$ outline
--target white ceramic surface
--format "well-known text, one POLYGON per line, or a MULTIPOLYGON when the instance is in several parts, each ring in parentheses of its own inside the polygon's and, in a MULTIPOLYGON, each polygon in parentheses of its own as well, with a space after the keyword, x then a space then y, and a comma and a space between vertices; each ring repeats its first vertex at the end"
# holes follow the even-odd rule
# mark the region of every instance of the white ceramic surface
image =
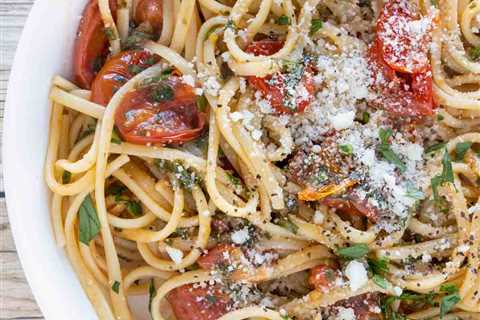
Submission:
POLYGON ((3 170, 8 212, 15 243, 27 278, 36 299, 46 319, 51 320, 88 320, 97 318, 76 277, 62 249, 57 248, 52 235, 48 208, 49 198, 43 172, 48 136, 48 125, 50 114, 48 99, 49 86, 53 75, 59 74, 69 77, 73 41, 81 12, 87 0, 36 0, 25 26, 16 54, 9 82, 5 114, 3 144, 3 170))

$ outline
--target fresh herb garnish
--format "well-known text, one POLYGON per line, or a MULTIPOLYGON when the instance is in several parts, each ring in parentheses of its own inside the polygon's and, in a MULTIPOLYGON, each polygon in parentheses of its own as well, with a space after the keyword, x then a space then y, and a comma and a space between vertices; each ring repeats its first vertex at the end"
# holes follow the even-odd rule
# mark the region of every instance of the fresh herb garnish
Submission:
POLYGON ((294 234, 297 234, 299 227, 294 223, 293 223, 289 217, 282 217, 278 219, 277 220, 276 224, 279 226, 288 230, 294 234))
POLYGON ((408 183, 407 186, 405 195, 410 198, 417 200, 422 200, 425 198, 425 194, 420 190, 416 188, 410 183, 408 183))
POLYGON ((443 155, 442 162, 443 166, 442 173, 433 177, 431 180, 431 184, 434 198, 435 201, 439 201, 440 199, 438 192, 438 187, 448 182, 452 183, 454 182, 454 178, 452 165, 451 160, 449 154, 447 150, 445 150, 444 157, 443 155))
POLYGON ((341 144, 340 146, 339 144, 340 153, 344 154, 345 155, 351 155, 353 152, 353 148, 351 144, 341 144))
POLYGON ((113 291, 118 294, 119 293, 120 283, 121 282, 115 281, 114 282, 111 288, 112 288, 113 291))
POLYGON ((126 201, 126 208, 128 212, 132 215, 136 217, 141 216, 143 212, 141 205, 139 203, 135 201, 129 200, 130 201, 126 201))
POLYGON ((240 178, 239 178, 235 176, 231 173, 230 172, 226 172, 228 178, 231 183, 235 186, 237 186, 241 185, 241 181, 240 178))
POLYGON ((466 153, 470 148, 472 146, 472 142, 468 141, 464 141, 466 142, 460 142, 456 144, 456 148, 455 149, 456 155, 455 159, 458 161, 462 161, 464 158, 466 153))
POLYGON ((64 170, 62 176, 62 183, 64 184, 68 184, 71 180, 71 176, 72 176, 71 172, 70 172, 66 170, 64 170))
POLYGON ((387 290, 388 284, 387 280, 383 277, 377 274, 374 274, 372 278, 372 279, 376 285, 377 284, 380 287, 387 290))
POLYGON ((149 298, 148 309, 150 313, 151 314, 152 314, 151 309, 152 302, 156 295, 156 291, 155 284, 153 279, 151 279, 149 287, 149 298))
POLYGON ((205 112, 207 107, 207 100, 205 96, 203 95, 196 97, 196 103, 197 107, 201 112, 205 112))
POLYGON ((110 27, 106 27, 105 29, 104 27, 104 32, 107 38, 107 39, 111 41, 116 40, 116 36, 114 30, 110 27))
POLYGON ((369 267, 370 270, 373 274, 382 275, 388 272, 388 259, 384 257, 383 257, 379 259, 368 258, 367 260, 369 267))
POLYGON ((122 143, 122 139, 121 139, 117 129, 116 128, 115 126, 112 132, 111 141, 111 143, 117 144, 121 144, 122 143))
POLYGON ((348 260, 351 260, 360 258, 364 256, 369 252, 369 247, 365 244, 355 244, 355 245, 348 247, 340 248, 336 250, 336 254, 341 257, 348 260))
POLYGON ((447 293, 447 295, 443 297, 442 298, 440 304, 440 318, 443 318, 459 301, 460 303, 461 298, 458 292, 458 288, 454 285, 451 284, 441 285, 440 290, 442 292, 447 293))
POLYGON ((406 171, 406 166, 398 156, 393 151, 388 141, 389 138, 393 133, 392 129, 388 128, 387 130, 380 128, 379 133, 379 137, 381 142, 377 149, 380 154, 386 161, 393 164, 402 172, 406 171))
POLYGON ((154 102, 163 102, 168 101, 173 99, 175 94, 172 88, 172 87, 167 84, 159 84, 153 88, 151 95, 154 102))
POLYGON ((135 75, 143 71, 145 69, 140 66, 136 64, 129 64, 128 67, 128 71, 133 75, 135 75))
POLYGON ((469 51, 469 53, 470 57, 474 60, 478 60, 480 57, 480 47, 472 47, 469 51))
POLYGON ((278 17, 275 22, 276 24, 281 25, 290 25, 291 22, 289 17, 285 15, 281 15, 283 16, 278 17))
POLYGON ((215 304, 217 301, 217 297, 213 295, 209 294, 208 293, 205 297, 205 299, 206 299, 208 303, 213 304, 215 304))
POLYGON ((438 121, 443 121, 444 120, 444 116, 440 114, 438 114, 436 118, 437 118, 438 121))
POLYGON ((368 123, 370 119, 370 113, 366 111, 363 111, 362 114, 362 118, 360 119, 360 123, 364 124, 364 125, 368 123))
POLYGON ((438 0, 430 0, 431 5, 435 7, 436 8, 438 8, 439 5, 438 0))
POLYGON ((424 154, 429 154, 433 153, 442 149, 446 146, 446 144, 445 142, 441 142, 432 145, 426 148, 424 152, 426 153, 424 154))
POLYGON ((87 195, 82 204, 79 210, 79 240, 86 245, 89 245, 90 241, 99 233, 100 229, 100 223, 98 217, 97 212, 94 206, 90 195, 87 195))
POLYGON ((310 34, 313 34, 317 32, 323 27, 323 23, 321 19, 312 19, 311 24, 310 30, 310 34))

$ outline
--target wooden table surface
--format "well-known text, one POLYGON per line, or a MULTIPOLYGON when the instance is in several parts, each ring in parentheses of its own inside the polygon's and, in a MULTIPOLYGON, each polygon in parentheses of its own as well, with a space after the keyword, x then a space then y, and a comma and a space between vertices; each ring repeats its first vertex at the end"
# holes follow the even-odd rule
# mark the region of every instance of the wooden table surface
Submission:
MULTIPOLYGON (((26 281, 19 261, 11 234, 6 209, 4 195, 3 180, 0 173, 0 319, 4 320, 9 319, 23 320, 32 319, 43 319, 42 315, 36 304, 29 287, 26 281)), ((3 113, 9 74, 15 51, 22 29, 34 0, 0 0, 0 119, 3 119, 3 113)), ((3 121, 0 120, 0 136, 3 131, 3 121)))

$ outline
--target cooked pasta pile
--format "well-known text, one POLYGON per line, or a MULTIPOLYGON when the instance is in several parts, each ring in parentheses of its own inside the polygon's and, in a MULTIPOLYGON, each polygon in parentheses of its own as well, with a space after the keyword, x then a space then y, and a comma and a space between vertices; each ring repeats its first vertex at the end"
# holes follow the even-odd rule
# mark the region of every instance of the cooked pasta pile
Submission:
POLYGON ((51 217, 56 243, 64 249, 99 319, 133 319, 140 308, 154 320, 301 319, 480 319, 480 201, 480 1, 461 0, 415 1, 401 0, 90 0, 84 10, 75 40, 72 80, 54 76, 50 93, 51 121, 44 177, 51 191, 51 217))

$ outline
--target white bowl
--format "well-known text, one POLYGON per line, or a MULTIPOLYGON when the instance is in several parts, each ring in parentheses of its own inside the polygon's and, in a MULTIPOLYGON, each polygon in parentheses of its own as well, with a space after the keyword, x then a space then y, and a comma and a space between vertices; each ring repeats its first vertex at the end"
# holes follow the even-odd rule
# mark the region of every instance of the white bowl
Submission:
POLYGON ((81 287, 62 249, 57 247, 54 241, 50 222, 48 190, 44 181, 43 171, 47 145, 50 110, 48 100, 49 89, 52 77, 57 73, 69 78, 70 72, 72 47, 79 19, 86 0, 37 0, 34 5, 26 23, 18 46, 9 82, 4 122, 3 153, 3 168, 7 205, 12 232, 23 269, 38 304, 45 318, 49 320, 79 320, 98 319, 81 287))

